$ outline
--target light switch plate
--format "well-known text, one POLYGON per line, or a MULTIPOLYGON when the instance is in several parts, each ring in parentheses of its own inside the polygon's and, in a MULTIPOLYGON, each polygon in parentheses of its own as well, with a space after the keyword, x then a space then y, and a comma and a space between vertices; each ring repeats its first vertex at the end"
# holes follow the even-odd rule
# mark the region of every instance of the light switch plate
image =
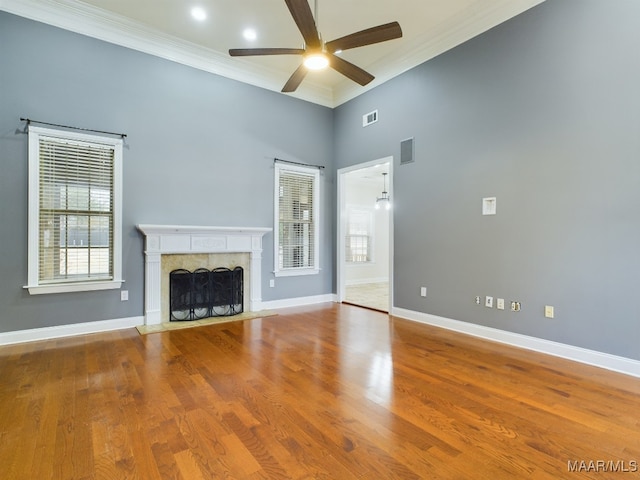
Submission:
POLYGON ((482 199, 482 215, 496 215, 497 209, 497 201, 496 197, 487 197, 482 199))

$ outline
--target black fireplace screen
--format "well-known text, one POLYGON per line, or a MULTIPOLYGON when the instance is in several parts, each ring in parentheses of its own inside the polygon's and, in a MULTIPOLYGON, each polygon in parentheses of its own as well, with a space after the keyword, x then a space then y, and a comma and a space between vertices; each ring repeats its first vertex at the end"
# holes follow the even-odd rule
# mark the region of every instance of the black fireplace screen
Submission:
POLYGON ((210 271, 201 267, 193 272, 182 269, 170 271, 170 321, 186 321, 221 316, 229 316, 238 314, 243 312, 243 267, 236 267, 232 270, 227 268, 217 268, 210 271))

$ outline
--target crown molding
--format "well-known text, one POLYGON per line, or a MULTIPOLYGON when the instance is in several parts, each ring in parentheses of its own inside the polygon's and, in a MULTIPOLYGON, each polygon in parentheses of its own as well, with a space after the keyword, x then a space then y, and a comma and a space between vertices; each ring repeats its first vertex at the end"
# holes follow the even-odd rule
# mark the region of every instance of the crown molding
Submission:
MULTIPOLYGON (((279 93, 285 80, 278 70, 252 64, 240 59, 235 59, 216 51, 168 35, 122 16, 114 14, 74 0, 0 0, 0 10, 114 44, 152 55, 201 70, 279 93)), ((334 107, 333 91, 329 88, 308 81, 291 96, 328 107, 334 107)))
MULTIPOLYGON (((173 37, 122 16, 73 0, 0 0, 0 9, 17 15, 121 46, 129 48, 211 73, 276 92, 280 92, 284 80, 281 71, 252 63, 173 37)), ((541 0, 501 0, 490 8, 480 9, 476 4, 472 4, 450 20, 440 25, 436 31, 425 32, 409 46, 404 55, 390 60, 388 57, 377 62, 369 68, 377 73, 375 80, 364 88, 345 79, 333 88, 324 86, 307 79, 295 93, 286 95, 331 108, 338 106, 439 55, 444 52, 545 1, 541 0)))
POLYGON ((506 21, 542 3, 547 0, 502 0, 491 8, 480 10, 473 4, 468 7, 438 26, 437 30, 425 32, 413 41, 411 45, 405 49, 406 53, 393 59, 387 57, 373 64, 370 69, 377 72, 376 79, 366 86, 362 87, 347 81, 343 81, 334 88, 335 107, 344 103, 441 54, 448 51, 506 21))

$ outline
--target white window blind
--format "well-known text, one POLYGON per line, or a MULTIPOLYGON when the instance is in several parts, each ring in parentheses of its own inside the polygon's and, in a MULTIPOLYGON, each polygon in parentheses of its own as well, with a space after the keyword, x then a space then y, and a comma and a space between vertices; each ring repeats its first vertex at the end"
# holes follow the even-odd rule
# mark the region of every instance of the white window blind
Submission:
POLYGON ((281 274, 292 274, 317 273, 318 255, 317 204, 319 172, 315 169, 276 165, 276 220, 277 224, 276 255, 277 262, 275 270, 276 275, 281 274))
MULTIPOLYGON (((119 210, 119 178, 121 151, 121 141, 97 137, 49 130, 30 128, 30 172, 30 257, 29 288, 40 287, 118 281, 120 276, 119 210)), ((116 288, 120 285, 106 284, 98 287, 78 288, 84 290, 104 288, 116 288)), ((53 290, 49 292, 68 290, 53 290)))
POLYGON ((347 221, 347 232, 345 244, 346 249, 345 256, 346 261, 352 263, 366 263, 372 261, 372 215, 370 211, 355 209, 352 208, 348 210, 347 221))

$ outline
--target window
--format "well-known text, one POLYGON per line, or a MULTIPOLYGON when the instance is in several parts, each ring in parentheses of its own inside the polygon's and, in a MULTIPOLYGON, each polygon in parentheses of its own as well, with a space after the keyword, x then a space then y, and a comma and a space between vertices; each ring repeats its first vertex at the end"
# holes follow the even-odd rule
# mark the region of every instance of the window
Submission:
POLYGON ((345 245, 346 249, 345 256, 346 261, 352 263, 365 263, 372 262, 372 212, 364 209, 349 208, 347 215, 347 233, 345 241, 345 245))
POLYGON ((275 227, 274 231, 275 261, 274 275, 278 276, 315 274, 319 272, 318 264, 319 244, 318 217, 319 169, 303 167, 275 164, 275 227))
POLYGON ((54 293, 121 288, 121 200, 122 140, 29 126, 29 240, 28 289, 31 294, 54 293))

